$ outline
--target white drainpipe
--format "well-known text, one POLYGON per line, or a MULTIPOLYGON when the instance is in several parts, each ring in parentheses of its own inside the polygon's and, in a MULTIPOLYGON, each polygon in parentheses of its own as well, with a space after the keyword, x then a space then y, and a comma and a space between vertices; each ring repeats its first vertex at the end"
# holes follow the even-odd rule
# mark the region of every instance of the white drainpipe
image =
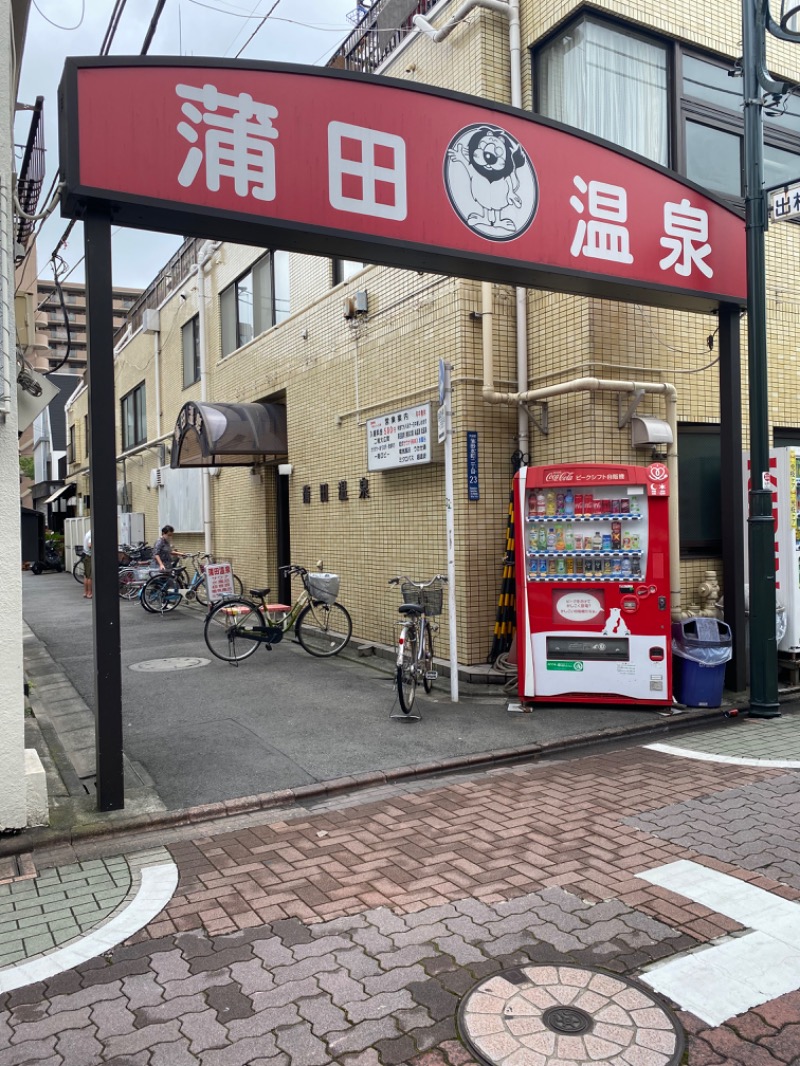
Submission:
MULTIPOLYGON (((200 248, 197 255, 198 299, 198 340, 200 363, 200 384, 201 402, 207 402, 206 316, 205 267, 219 244, 207 241, 200 248)), ((211 491, 209 470, 206 466, 203 470, 202 485, 202 499, 204 546, 204 553, 213 555, 211 491)))
POLYGON ((673 620, 681 620, 681 608, 677 444, 677 392, 674 385, 661 382, 641 382, 584 377, 518 393, 496 392, 494 388, 493 347, 493 315, 491 310, 487 313, 486 304, 491 308, 491 283, 483 283, 484 310, 482 319, 484 368, 483 397, 487 402, 497 404, 517 404, 527 418, 527 404, 566 394, 580 392, 619 392, 633 393, 640 391, 664 396, 666 410, 666 420, 671 430, 672 442, 668 447, 666 462, 670 477, 670 492, 668 508, 671 612, 673 620))
MULTIPOLYGON (((511 106, 522 108, 521 44, 519 0, 467 0, 438 31, 421 15, 416 15, 413 20, 414 25, 437 43, 443 41, 474 8, 485 8, 501 14, 509 20, 509 49, 511 106)), ((520 286, 515 289, 517 374, 518 392, 525 392, 528 382, 527 309, 527 290, 520 286)), ((525 455, 529 452, 529 421, 525 408, 521 406, 518 415, 518 431, 519 451, 525 455)), ((491 315, 491 299, 492 285, 484 285, 484 295, 482 313, 491 315), (487 288, 489 295, 486 299, 487 288)))

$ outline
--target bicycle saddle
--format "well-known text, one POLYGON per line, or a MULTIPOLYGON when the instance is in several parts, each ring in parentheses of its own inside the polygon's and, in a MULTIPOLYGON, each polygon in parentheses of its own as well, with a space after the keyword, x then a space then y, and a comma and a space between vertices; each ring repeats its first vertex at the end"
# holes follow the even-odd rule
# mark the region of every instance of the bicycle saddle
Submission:
POLYGON ((423 608, 421 605, 411 604, 405 604, 398 607, 398 612, 402 614, 411 615, 419 615, 423 613, 423 608))
POLYGON ((250 595, 261 597, 265 597, 270 591, 270 588, 264 588, 260 589, 250 589, 249 591, 250 595))

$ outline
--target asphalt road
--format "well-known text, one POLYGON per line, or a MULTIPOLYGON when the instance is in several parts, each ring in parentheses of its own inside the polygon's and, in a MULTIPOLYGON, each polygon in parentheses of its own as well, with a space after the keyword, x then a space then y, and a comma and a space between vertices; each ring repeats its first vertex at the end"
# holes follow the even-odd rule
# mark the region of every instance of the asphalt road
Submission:
MULTIPOLYGON (((437 681, 431 696, 418 695, 421 722, 392 719, 397 704, 391 663, 376 656, 365 658, 352 653, 329 659, 314 659, 289 637, 270 652, 262 648, 236 668, 212 657, 203 642, 203 611, 182 607, 165 617, 147 614, 138 603, 121 603, 124 744, 127 756, 148 771, 163 802, 170 809, 272 791, 374 770, 413 765, 480 752, 547 742, 558 738, 588 736, 614 726, 653 723, 659 711, 553 705, 522 715, 510 715, 502 686, 461 686, 462 700, 456 705, 450 701, 448 679, 437 681), (135 664, 170 657, 201 657, 209 662, 198 668, 163 672, 133 671, 135 664)), ((94 707, 93 645, 90 602, 69 574, 23 574, 25 620, 89 706, 94 707)))

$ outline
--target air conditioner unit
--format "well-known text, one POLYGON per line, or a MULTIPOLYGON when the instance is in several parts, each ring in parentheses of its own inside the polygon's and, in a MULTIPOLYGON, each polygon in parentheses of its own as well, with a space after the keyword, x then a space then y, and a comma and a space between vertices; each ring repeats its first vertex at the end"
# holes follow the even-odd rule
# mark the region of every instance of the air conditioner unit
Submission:
POLYGON ((148 308, 143 311, 142 318, 142 331, 147 334, 152 334, 160 332, 160 319, 159 310, 148 308))
POLYGON ((150 471, 150 488, 159 489, 163 487, 164 483, 161 468, 157 467, 150 471))

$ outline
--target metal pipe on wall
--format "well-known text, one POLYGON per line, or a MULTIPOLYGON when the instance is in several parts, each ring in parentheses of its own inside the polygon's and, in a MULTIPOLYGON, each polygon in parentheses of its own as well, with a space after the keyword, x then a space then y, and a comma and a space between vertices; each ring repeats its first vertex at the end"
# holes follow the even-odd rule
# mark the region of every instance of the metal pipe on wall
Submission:
MULTIPOLYGON (((199 250, 197 257, 198 301, 198 336, 201 402, 206 402, 208 389, 207 380, 206 319, 205 268, 219 243, 206 241, 199 250)), ((204 552, 208 555, 213 555, 212 503, 209 469, 203 467, 202 482, 202 513, 204 544, 204 552)))

